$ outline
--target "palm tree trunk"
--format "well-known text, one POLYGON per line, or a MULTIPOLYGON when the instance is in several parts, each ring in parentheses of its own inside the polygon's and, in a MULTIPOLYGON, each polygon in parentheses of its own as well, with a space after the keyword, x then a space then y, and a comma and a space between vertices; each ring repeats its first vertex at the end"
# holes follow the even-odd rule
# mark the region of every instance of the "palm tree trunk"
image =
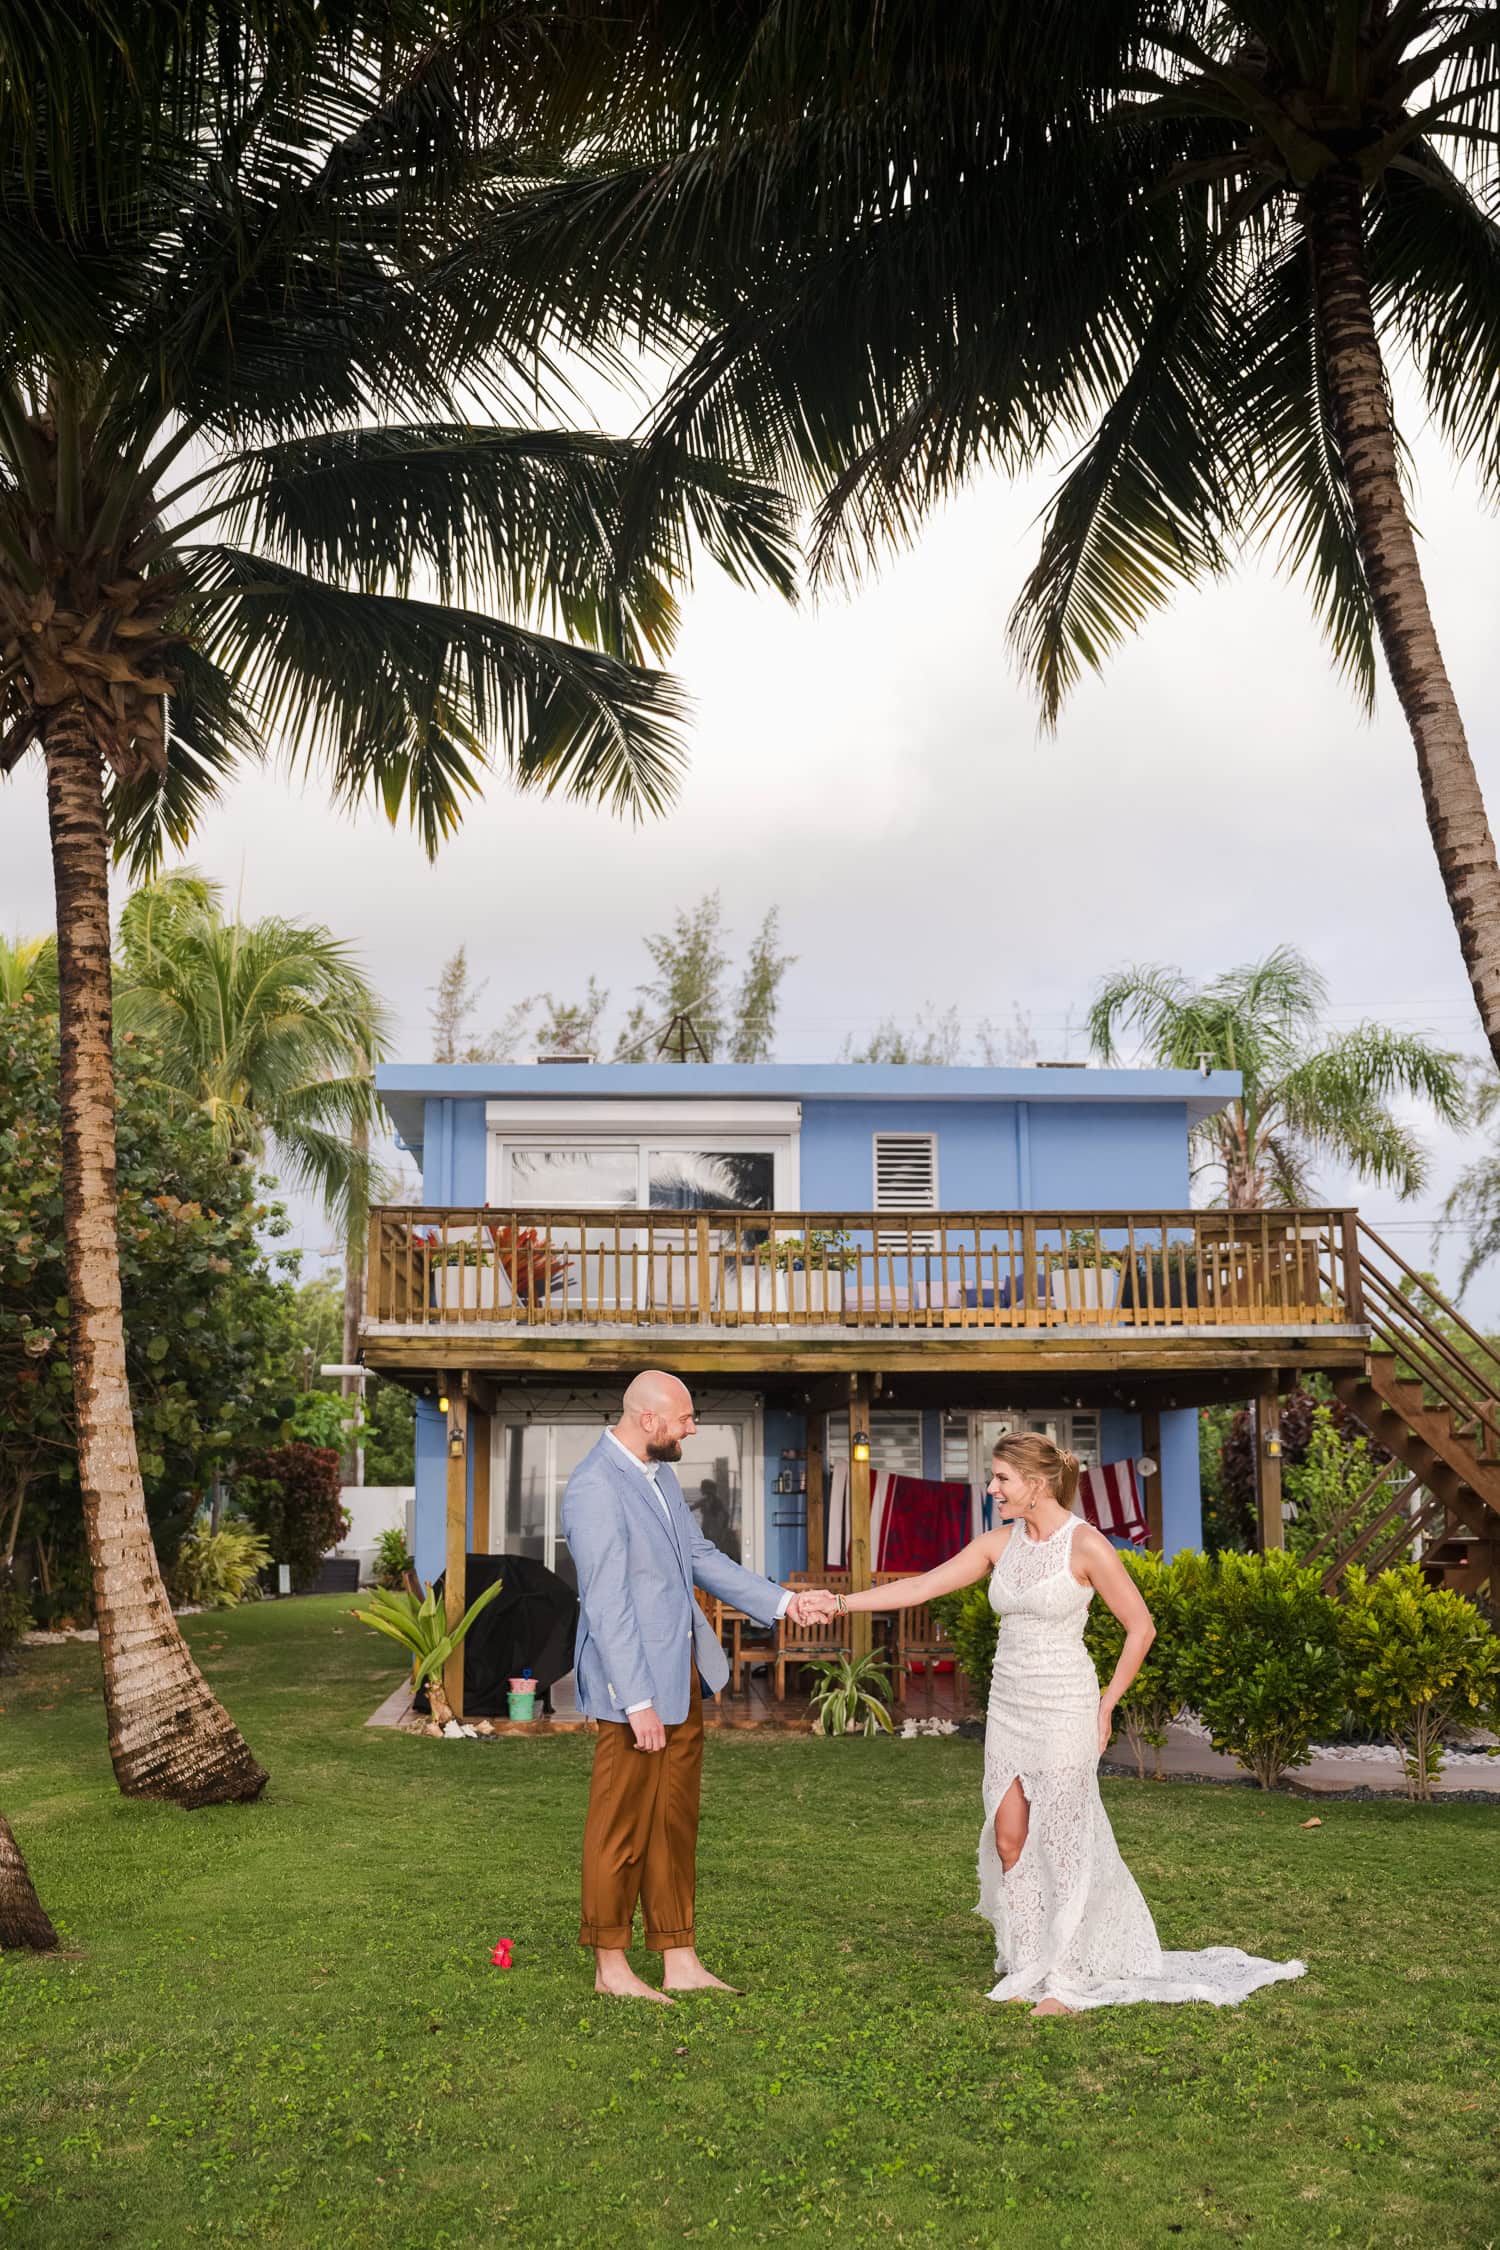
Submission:
POLYGON ((1387 664, 1414 742, 1429 829, 1482 1025, 1496 1061, 1500 1064, 1500 866, 1461 717, 1436 636, 1400 483, 1396 437, 1373 309, 1363 226, 1363 192, 1358 176, 1339 173, 1315 184, 1307 196, 1317 318, 1341 460, 1349 489, 1356 536, 1387 664))
POLYGON ((189 1806, 257 1797, 268 1779, 199 1673, 175 1624, 152 1542, 138 1460, 126 1371, 118 1245, 107 840, 101 762, 85 712, 75 704, 52 713, 46 725, 45 752, 58 927, 61 1042, 62 1176, 78 1462, 92 1570, 113 1765, 126 1794, 168 1798, 189 1806))
POLYGON ((39 1901, 23 1857, 5 1818, 0 1814, 0 1947, 41 1951, 54 1950, 58 1944, 58 1934, 39 1901))

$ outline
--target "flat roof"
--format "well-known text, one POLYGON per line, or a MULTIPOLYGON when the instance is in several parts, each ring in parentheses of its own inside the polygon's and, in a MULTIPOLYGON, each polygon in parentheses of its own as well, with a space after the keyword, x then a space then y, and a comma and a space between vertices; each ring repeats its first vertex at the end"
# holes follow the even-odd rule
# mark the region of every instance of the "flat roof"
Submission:
POLYGON ((552 1107, 571 1098, 588 1101, 646 1099, 964 1103, 987 1102, 1183 1103, 1191 1123, 1220 1111, 1243 1090, 1240 1073, 1055 1065, 991 1067, 882 1064, 679 1064, 658 1062, 618 1064, 380 1064, 375 1072, 376 1089, 404 1142, 413 1147, 422 1144, 427 1099, 545 1099, 552 1107))

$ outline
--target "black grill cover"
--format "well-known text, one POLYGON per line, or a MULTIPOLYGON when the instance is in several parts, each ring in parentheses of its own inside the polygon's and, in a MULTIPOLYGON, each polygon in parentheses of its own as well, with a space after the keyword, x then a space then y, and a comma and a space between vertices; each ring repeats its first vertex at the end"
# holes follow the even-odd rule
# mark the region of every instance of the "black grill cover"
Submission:
MULTIPOLYGON (((465 1720, 506 1715, 509 1678, 531 1671, 540 1695, 573 1669, 579 1605, 575 1590, 538 1560, 526 1556, 471 1553, 466 1558, 466 1607, 499 1577, 503 1588, 471 1626, 462 1646, 465 1720)), ((415 1698, 415 1708, 424 1711, 430 1707, 424 1687, 415 1698)), ((433 1581, 441 1594, 446 1573, 433 1581)))

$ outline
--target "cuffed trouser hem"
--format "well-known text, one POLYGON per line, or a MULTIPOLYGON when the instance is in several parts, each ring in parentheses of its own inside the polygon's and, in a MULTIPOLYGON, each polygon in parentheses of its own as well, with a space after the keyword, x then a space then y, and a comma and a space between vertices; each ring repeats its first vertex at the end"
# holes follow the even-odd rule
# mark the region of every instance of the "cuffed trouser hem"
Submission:
POLYGON ((662 1932, 647 1931, 643 1941, 647 1949, 665 1952, 669 1948, 692 1947, 694 1943, 694 1931, 690 1929, 662 1932))
POLYGON ((629 1950, 634 1935, 630 1924, 603 1926, 585 1923, 580 1926, 579 1945, 591 1949, 629 1950))

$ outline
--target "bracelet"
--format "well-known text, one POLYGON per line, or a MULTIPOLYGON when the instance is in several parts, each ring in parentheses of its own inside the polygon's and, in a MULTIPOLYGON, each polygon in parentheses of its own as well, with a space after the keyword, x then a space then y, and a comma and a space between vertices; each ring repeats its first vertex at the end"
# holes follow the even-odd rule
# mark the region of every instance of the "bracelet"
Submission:
POLYGON ((841 1592, 835 1592, 836 1614, 841 1616, 848 1613, 846 1598, 841 1592))

